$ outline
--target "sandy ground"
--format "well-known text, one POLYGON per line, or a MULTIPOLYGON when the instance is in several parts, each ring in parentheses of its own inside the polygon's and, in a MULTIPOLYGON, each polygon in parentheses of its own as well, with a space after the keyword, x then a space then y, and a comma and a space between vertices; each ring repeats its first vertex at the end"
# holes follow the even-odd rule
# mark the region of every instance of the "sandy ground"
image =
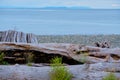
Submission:
MULTIPOLYGON (((33 67, 25 65, 6 65, 8 66, 4 65, 0 65, 0 80, 50 80, 49 77, 49 73, 51 69, 49 66, 37 67, 33 67)), ((67 66, 69 70, 73 75, 73 76, 72 80, 102 80, 102 78, 106 73, 107 72, 101 71, 92 71, 94 70, 88 71, 84 70, 84 66, 82 65, 73 65, 71 66, 67 66)), ((119 72, 118 77, 120 74, 119 72)))

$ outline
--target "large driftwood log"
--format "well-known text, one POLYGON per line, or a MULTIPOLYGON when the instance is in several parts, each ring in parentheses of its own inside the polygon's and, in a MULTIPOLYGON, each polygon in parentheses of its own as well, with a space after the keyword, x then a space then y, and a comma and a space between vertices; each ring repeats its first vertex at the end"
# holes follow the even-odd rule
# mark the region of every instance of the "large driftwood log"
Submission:
MULTIPOLYGON (((7 66, 3 65, 1 66, 0 67, 0 80, 50 80, 49 71, 50 73, 51 69, 49 66, 39 67, 31 67, 23 65, 17 65, 7 66)), ((117 80, 120 80, 120 67, 119 63, 97 63, 95 64, 90 64, 89 70, 88 68, 86 71, 85 66, 86 65, 78 65, 66 66, 71 73, 73 74, 72 80, 102 80, 103 78, 104 77, 111 72, 119 79, 117 80)))
MULTIPOLYGON (((89 46, 79 45, 73 44, 57 43, 47 43, 35 44, 19 43, 2 43, 4 42, 0 43, 0 51, 13 51, 11 52, 18 51, 24 51, 22 52, 30 51, 39 53, 37 55, 41 54, 41 52, 43 56, 43 54, 51 56, 52 55, 59 55, 64 57, 68 59, 73 59, 75 61, 84 62, 82 61, 91 63, 104 62, 120 62, 120 48, 113 48, 115 49, 107 48, 102 48, 89 46), (86 55, 87 53, 87 56, 82 56, 85 55, 86 55)), ((42 55, 40 58, 39 56, 39 60, 42 56, 43 59, 42 55)))

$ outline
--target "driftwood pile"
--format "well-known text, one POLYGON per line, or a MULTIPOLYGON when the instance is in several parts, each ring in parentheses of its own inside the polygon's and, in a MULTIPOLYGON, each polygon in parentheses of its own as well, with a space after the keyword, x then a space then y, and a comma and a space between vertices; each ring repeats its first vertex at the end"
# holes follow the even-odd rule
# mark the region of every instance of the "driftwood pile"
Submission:
MULTIPOLYGON (((63 63, 72 64, 79 64, 83 62, 85 59, 87 64, 75 66, 72 66, 69 68, 71 72, 74 76, 73 80, 94 80, 92 79, 98 80, 102 80, 103 77, 109 73, 107 72, 113 72, 120 80, 120 48, 104 48, 96 47, 81 45, 71 44, 59 43, 43 43, 39 44, 23 43, 19 43, 1 42, 0 45, 0 51, 5 53, 6 57, 5 58, 6 61, 10 62, 21 63, 25 62, 25 57, 23 57, 24 54, 32 52, 34 55, 35 63, 49 63, 49 60, 54 57, 56 56, 64 58, 63 59, 63 63), (82 56, 85 55, 87 56, 82 56)), ((15 67, 17 68, 16 71, 11 67, 9 66, 5 70, 4 68, 2 73, 0 73, 2 75, 9 74, 7 73, 3 73, 8 70, 9 67, 11 68, 11 70, 8 77, 4 76, 0 76, 1 79, 15 78, 10 76, 14 75, 14 71, 15 72, 18 74, 17 78, 21 78, 17 80, 23 80, 23 78, 29 79, 29 77, 30 76, 26 75, 22 77, 20 76, 24 73, 26 73, 34 77, 32 77, 32 79, 39 80, 49 80, 49 77, 47 72, 49 72, 50 68, 46 70, 47 69, 41 68, 35 68, 31 70, 28 70, 30 68, 28 67, 23 67, 18 65, 16 65, 20 67, 15 67), (44 78, 40 76, 41 72, 41 69, 42 69, 43 72, 41 73, 45 72, 44 78), (34 70, 35 71, 37 71, 37 73, 36 75, 30 74, 29 73, 28 71, 32 71, 30 72, 35 74, 34 70), (38 79, 38 75, 39 73, 39 77, 38 79), (40 70, 37 70, 38 69, 40 70)), ((39 67, 39 65, 36 66, 39 67)))
POLYGON ((34 44, 32 43, 37 43, 37 39, 35 35, 31 34, 26 34, 22 32, 13 31, 9 30, 10 31, 5 31, 0 33, 1 34, 0 39, 0 51, 5 53, 7 56, 6 55, 5 59, 11 59, 14 61, 9 60, 7 61, 15 62, 20 60, 23 61, 19 63, 25 63, 25 54, 28 53, 33 53, 35 56, 35 62, 41 63, 44 62, 49 62, 48 59, 50 59, 54 57, 55 56, 59 56, 64 58, 65 63, 72 64, 78 64, 78 62, 83 62, 83 58, 84 58, 84 62, 94 63, 101 62, 120 62, 120 48, 110 48, 110 46, 106 41, 103 45, 103 43, 96 43, 96 47, 90 46, 80 45, 74 44, 56 43, 48 43, 34 44), (86 55, 88 56, 83 56, 86 55))
POLYGON ((27 34, 22 32, 15 31, 11 30, 6 31, 0 32, 0 42, 16 42, 21 43, 19 42, 26 43, 38 43, 37 38, 34 34, 28 33, 27 34))
MULTIPOLYGON (((1 33, 3 35, 1 36, 0 37, 0 54, 3 53, 5 54, 4 60, 11 64, 16 64, 16 63, 20 64, 26 63, 26 53, 27 55, 31 53, 34 54, 34 63, 44 63, 48 65, 48 64, 53 57, 62 57, 63 63, 73 65, 75 64, 86 63, 85 65, 79 65, 79 68, 69 68, 74 75, 75 79, 72 80, 94 80, 92 79, 98 80, 102 80, 102 77, 106 75, 107 72, 114 72, 117 77, 120 78, 120 48, 110 48, 108 43, 102 44, 96 43, 96 47, 83 45, 60 43, 43 43, 35 44, 33 43, 37 43, 37 38, 32 34, 25 34, 21 32, 11 31, 6 31, 1 33), (79 69, 80 73, 77 72, 79 69), (89 70, 91 71, 86 71, 89 70), (76 74, 75 72, 76 70, 76 74)), ((18 67, 17 71, 13 71, 11 67, 11 75, 12 71, 18 73, 19 75, 23 74, 24 73, 30 73, 26 71, 30 71, 31 70, 24 71, 24 67, 21 71, 20 67, 18 67), (22 72, 23 70, 23 73, 22 72)), ((5 73, 3 75, 3 76, 0 76, 0 79, 5 78, 4 75, 5 73)), ((42 80, 48 80, 45 75, 44 79, 41 79, 42 80)), ((27 75, 24 76, 29 80, 29 76, 27 75)), ((0 75, 4 72, 5 72, 4 69, 3 70, 3 71, 0 75)), ((35 75, 32 77, 36 79, 35 75)), ((39 77, 38 80, 40 80, 41 77, 39 77)), ((32 72, 37 71, 39 70, 35 70, 32 72)), ((21 78, 21 76, 17 76, 20 78, 21 78)), ((29 68, 27 66, 27 68, 25 70, 29 68)), ((39 65, 36 66, 39 67, 39 65)), ((34 75, 33 74, 29 74, 32 75, 34 75)), ((19 79, 22 80, 24 79, 19 79)), ((48 70, 47 72, 49 72, 48 70)), ((9 77, 7 79, 10 77, 9 75, 9 77)), ((8 71, 8 68, 7 69, 8 71)), ((39 73, 40 75, 40 72, 39 73)))

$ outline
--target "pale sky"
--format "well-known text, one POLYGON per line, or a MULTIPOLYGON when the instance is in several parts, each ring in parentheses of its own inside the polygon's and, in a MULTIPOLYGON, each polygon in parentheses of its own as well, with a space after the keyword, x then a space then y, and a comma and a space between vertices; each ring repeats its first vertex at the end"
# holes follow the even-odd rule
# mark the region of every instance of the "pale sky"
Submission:
POLYGON ((29 7, 32 8, 46 7, 49 6, 58 6, 73 7, 78 7, 82 6, 83 7, 87 7, 101 9, 120 9, 120 0, 0 0, 0 7, 14 7, 29 8, 29 7))

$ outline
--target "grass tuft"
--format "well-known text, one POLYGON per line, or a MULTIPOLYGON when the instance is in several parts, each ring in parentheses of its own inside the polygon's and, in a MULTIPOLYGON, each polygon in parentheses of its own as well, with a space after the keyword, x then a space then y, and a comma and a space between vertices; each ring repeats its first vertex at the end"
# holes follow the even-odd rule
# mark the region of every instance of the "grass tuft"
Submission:
POLYGON ((52 69, 50 73, 50 80, 71 80, 72 79, 72 75, 65 66, 63 66, 62 62, 62 58, 56 57, 51 60, 51 65, 52 69))
POLYGON ((24 56, 25 54, 27 64, 28 66, 32 66, 32 64, 34 61, 34 54, 32 53, 25 53, 24 56))
POLYGON ((3 65, 8 65, 8 62, 4 61, 5 54, 2 52, 0 55, 0 64, 3 65))
POLYGON ((108 75, 103 78, 103 80, 118 80, 114 74, 113 73, 109 73, 108 75))

